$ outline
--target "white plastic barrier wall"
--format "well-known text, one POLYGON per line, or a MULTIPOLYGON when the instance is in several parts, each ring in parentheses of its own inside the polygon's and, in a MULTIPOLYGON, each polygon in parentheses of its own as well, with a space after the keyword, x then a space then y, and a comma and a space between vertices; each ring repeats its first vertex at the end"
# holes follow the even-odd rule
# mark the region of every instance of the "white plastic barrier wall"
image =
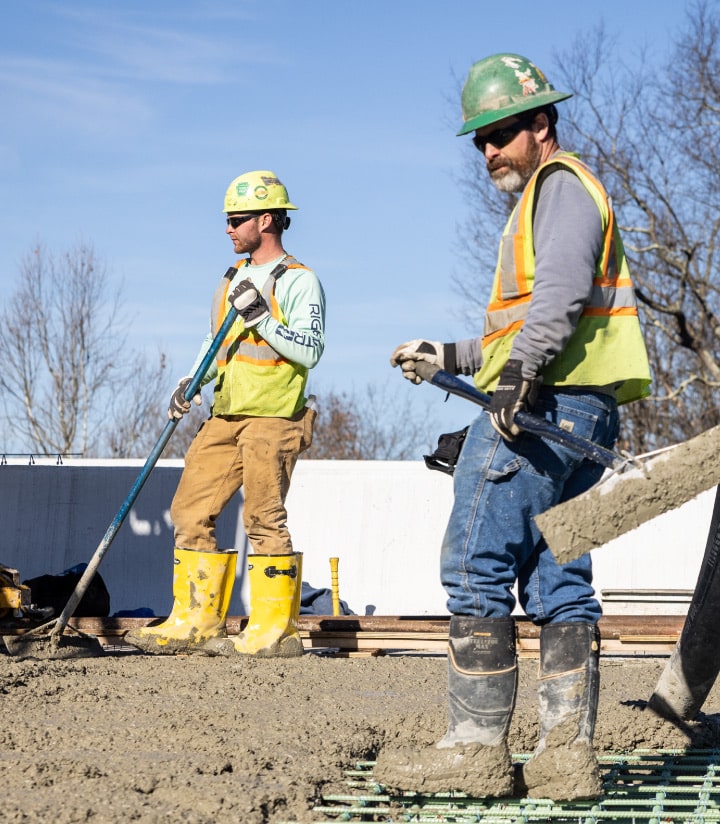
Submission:
MULTIPOLYGON (((339 557, 339 595, 354 613, 386 615, 446 615, 445 594, 439 582, 439 549, 452 501, 452 479, 442 473, 428 471, 422 462, 299 461, 288 500, 289 524, 296 550, 304 553, 304 580, 317 588, 331 587, 330 557, 339 557)), ((19 569, 22 580, 46 573, 56 573, 89 561, 130 491, 142 467, 142 461, 67 461, 59 467, 52 461, 39 461, 32 466, 16 459, 0 467, 0 563, 19 569)), ((182 461, 159 461, 107 552, 99 570, 111 594, 111 613, 148 607, 158 615, 168 614, 171 604, 173 534, 168 512, 182 466, 182 461)), ((597 594, 606 589, 694 589, 705 545, 715 494, 712 489, 681 508, 660 517, 593 552, 597 594)), ((238 495, 218 521, 218 544, 222 548, 238 547, 242 557, 248 550, 241 519, 242 495, 238 495)), ((247 592, 242 559, 238 564, 238 579, 230 609, 232 614, 246 614, 247 592)))

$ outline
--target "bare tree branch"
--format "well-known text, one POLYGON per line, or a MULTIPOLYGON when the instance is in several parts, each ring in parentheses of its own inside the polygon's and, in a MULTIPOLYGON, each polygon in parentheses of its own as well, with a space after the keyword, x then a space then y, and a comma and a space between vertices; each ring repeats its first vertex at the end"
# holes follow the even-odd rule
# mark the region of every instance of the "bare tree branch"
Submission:
MULTIPOLYGON (((75 453, 92 456, 117 452, 118 434, 109 423, 118 407, 134 409, 148 406, 147 389, 157 390, 158 380, 165 367, 161 357, 159 370, 145 366, 137 371, 137 355, 126 348, 119 289, 112 287, 105 268, 88 245, 81 244, 56 258, 39 246, 22 261, 18 287, 0 316, 3 332, 0 338, 0 386, 7 436, 27 451, 45 455, 75 453)), ((139 429, 124 431, 122 454, 129 454, 140 437, 139 429)))
POLYGON ((310 459, 361 460, 419 460, 423 454, 433 450, 439 433, 430 410, 413 408, 410 393, 414 389, 409 386, 407 393, 391 389, 389 384, 378 386, 370 384, 360 393, 338 393, 333 391, 318 395, 319 413, 315 429, 313 445, 301 457, 310 459))

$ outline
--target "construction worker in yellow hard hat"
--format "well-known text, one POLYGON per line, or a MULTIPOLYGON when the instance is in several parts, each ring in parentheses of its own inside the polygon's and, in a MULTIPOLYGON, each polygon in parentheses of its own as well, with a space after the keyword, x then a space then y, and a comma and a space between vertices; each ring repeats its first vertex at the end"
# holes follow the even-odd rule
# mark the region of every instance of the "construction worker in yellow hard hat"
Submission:
MULTIPOLYGON (((144 651, 155 654, 201 651, 213 655, 272 657, 301 656, 303 649, 297 626, 301 592, 301 553, 294 550, 288 529, 285 502, 297 456, 311 445, 316 412, 306 393, 309 370, 316 365, 324 350, 325 302, 323 287, 314 272, 290 256, 283 247, 283 233, 291 223, 286 211, 296 209, 278 177, 272 171, 253 171, 233 179, 225 194, 226 233, 240 259, 218 285, 212 303, 209 332, 190 374, 196 371, 232 305, 239 314, 202 383, 214 382, 212 414, 199 430, 186 455, 185 466, 170 510, 175 529, 174 606, 166 621, 128 633, 125 640, 144 651), (217 549, 214 522, 241 486, 244 494, 243 523, 252 550, 248 560, 250 592, 249 623, 239 636, 227 637, 225 622, 235 577, 236 551, 217 549)), ((191 408, 185 394, 192 378, 181 378, 170 400, 168 416, 179 419, 191 408)))
POLYGON ((441 579, 448 595, 450 622, 448 681, 449 719, 447 733, 435 747, 380 752, 374 773, 377 780, 391 787, 432 793, 456 790, 475 796, 504 796, 516 793, 562 800, 596 798, 602 788, 593 742, 599 687, 600 607, 593 590, 590 555, 560 566, 535 525, 535 515, 590 488, 604 470, 563 446, 522 433, 515 420, 516 412, 528 410, 574 433, 611 449, 618 435, 618 406, 649 394, 650 375, 629 268, 608 194, 592 171, 576 155, 560 148, 556 104, 571 96, 556 90, 539 68, 523 56, 503 52, 472 65, 462 93, 463 122, 458 135, 470 135, 497 190, 518 195, 502 238, 483 331, 475 338, 449 343, 420 338, 399 345, 390 359, 412 383, 421 383, 416 364, 425 360, 454 374, 472 375, 477 388, 491 395, 490 407, 469 424, 454 470, 454 501, 441 551, 441 579), (516 782, 506 739, 516 692, 515 590, 525 614, 540 627, 539 744, 516 782))

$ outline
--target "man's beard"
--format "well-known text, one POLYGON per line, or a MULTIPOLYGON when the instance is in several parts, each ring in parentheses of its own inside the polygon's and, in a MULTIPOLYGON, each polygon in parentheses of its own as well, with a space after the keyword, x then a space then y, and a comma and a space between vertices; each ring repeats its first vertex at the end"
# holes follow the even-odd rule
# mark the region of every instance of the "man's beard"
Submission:
POLYGON ((540 164, 540 146, 533 146, 531 152, 521 161, 510 161, 505 158, 495 169, 489 164, 488 169, 492 182, 499 191, 511 193, 517 193, 523 190, 537 169, 540 164), (502 170, 500 174, 496 173, 502 170))

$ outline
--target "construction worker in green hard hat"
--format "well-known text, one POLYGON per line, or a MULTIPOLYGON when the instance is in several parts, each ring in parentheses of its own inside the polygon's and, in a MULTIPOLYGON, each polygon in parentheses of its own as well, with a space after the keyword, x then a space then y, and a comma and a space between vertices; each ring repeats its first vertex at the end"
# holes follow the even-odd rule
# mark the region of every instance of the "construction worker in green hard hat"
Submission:
POLYGON ((463 123, 458 135, 470 135, 497 190, 518 194, 503 235, 482 334, 448 344, 422 337, 399 345, 390 359, 412 383, 421 383, 416 364, 423 360, 456 374, 472 375, 477 388, 492 395, 490 407, 469 424, 454 471, 454 502, 441 549, 441 579, 448 596, 450 620, 448 680, 449 723, 445 736, 434 747, 380 752, 374 773, 377 780, 391 787, 426 792, 457 790, 476 796, 528 795, 563 800, 596 798, 602 787, 593 741, 599 691, 600 607, 593 590, 590 555, 558 565, 534 522, 534 516, 590 488, 604 470, 560 445, 523 434, 515 422, 516 412, 526 410, 610 449, 618 435, 618 406, 649 394, 650 374, 632 282, 610 199, 594 173, 576 155, 560 148, 556 104, 571 96, 556 90, 539 68, 520 54, 494 54, 472 65, 462 93, 463 123), (517 686, 515 586, 520 607, 540 629, 539 707, 540 731, 537 749, 516 776, 506 742, 517 686))
MULTIPOLYGON (((240 258, 217 286, 212 304, 209 331, 190 374, 196 372, 232 305, 239 313, 202 383, 214 382, 212 414, 199 430, 186 455, 185 466, 170 510, 175 532, 173 610, 164 622, 129 632, 125 640, 146 652, 156 654, 199 652, 216 656, 295 657, 304 653, 297 625, 301 596, 301 553, 294 551, 288 528, 285 501, 298 455, 311 445, 316 410, 305 392, 310 369, 316 365, 324 350, 325 294, 316 274, 284 251, 283 233, 291 223, 286 211, 295 209, 282 182, 270 171, 253 171, 233 179, 225 195, 226 232, 240 258), (248 557, 250 604, 248 624, 238 636, 226 637, 226 618, 235 577, 237 551, 218 549, 215 536, 215 520, 241 486, 244 494, 243 522, 252 552, 248 557)), ((181 418, 191 407, 185 395, 192 378, 184 376, 172 394, 168 411, 169 418, 181 418)), ((194 401, 202 402, 199 390, 194 401)))

